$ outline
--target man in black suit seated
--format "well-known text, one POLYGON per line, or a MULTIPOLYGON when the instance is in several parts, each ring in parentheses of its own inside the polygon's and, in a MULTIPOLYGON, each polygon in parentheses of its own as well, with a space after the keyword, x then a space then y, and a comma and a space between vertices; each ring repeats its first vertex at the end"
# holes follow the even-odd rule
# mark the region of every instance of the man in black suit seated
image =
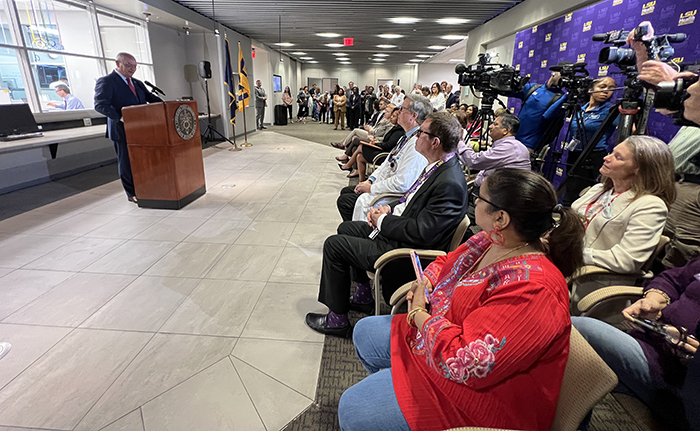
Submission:
POLYGON ((143 83, 133 77, 137 67, 137 61, 131 54, 121 52, 116 56, 116 67, 112 73, 97 80, 95 88, 94 101, 94 109, 107 117, 107 135, 114 143, 118 159, 118 168, 121 181, 129 201, 136 203, 135 193, 131 168, 121 110, 125 107, 148 103, 162 102, 162 100, 148 91, 143 83))
MULTIPOLYGON (((457 119, 449 113, 440 112, 429 115, 416 132, 417 137, 416 150, 428 160, 428 165, 413 185, 394 208, 387 206, 369 209, 368 222, 358 221, 345 221, 338 228, 338 234, 330 237, 324 243, 322 272, 320 285, 319 300, 330 308, 329 314, 307 313, 306 324, 317 332, 349 338, 352 332, 347 313, 351 310, 367 312, 373 309, 374 301, 366 271, 373 270, 375 261, 384 253, 393 249, 406 247, 411 248, 448 250, 454 231, 465 216, 467 205, 467 182, 454 152, 461 137, 461 128, 457 119), (351 280, 357 283, 355 294, 350 298, 351 280)), ((413 273, 409 264, 407 273, 412 279, 413 273)), ((383 292, 385 298, 392 292, 383 292)))

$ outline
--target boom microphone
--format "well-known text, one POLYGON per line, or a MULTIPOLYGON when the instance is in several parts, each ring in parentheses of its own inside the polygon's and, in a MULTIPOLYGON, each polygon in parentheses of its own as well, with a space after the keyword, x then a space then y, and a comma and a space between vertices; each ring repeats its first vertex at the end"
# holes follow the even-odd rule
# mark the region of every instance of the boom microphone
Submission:
POLYGON ((592 36, 592 40, 595 41, 605 41, 607 36, 607 34, 606 33, 602 33, 600 34, 595 34, 592 36))
POLYGON ((145 84, 152 88, 152 91, 155 93, 159 93, 163 96, 166 96, 166 94, 160 89, 148 81, 144 81, 144 85, 145 84))
POLYGON ((455 69, 455 73, 459 75, 460 75, 466 72, 468 68, 466 64, 464 63, 460 63, 456 65, 455 69))

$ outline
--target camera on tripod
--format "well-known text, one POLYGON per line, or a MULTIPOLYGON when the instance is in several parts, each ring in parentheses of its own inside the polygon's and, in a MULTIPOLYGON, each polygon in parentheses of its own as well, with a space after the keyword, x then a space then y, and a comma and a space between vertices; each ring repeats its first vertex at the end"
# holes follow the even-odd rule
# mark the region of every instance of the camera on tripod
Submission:
MULTIPOLYGON (((604 48, 600 51, 598 59, 599 63, 604 64, 615 64, 622 68, 636 66, 636 57, 633 48, 621 48, 625 44, 630 31, 620 30, 615 30, 607 33, 593 35, 592 41, 600 41, 614 46, 604 48)), ((670 43, 678 43, 682 42, 686 39, 687 35, 683 33, 654 36, 649 25, 641 25, 632 30, 634 40, 643 42, 647 48, 648 58, 653 59, 657 59, 663 62, 669 61, 673 56, 675 51, 670 43)))
POLYGON ((588 90, 593 80, 586 69, 587 63, 565 63, 563 62, 558 65, 548 68, 552 71, 559 72, 561 76, 558 85, 562 88, 566 89, 569 94, 568 103, 573 103, 578 102, 585 105, 589 97, 588 90))
POLYGON ((475 63, 468 66, 462 63, 455 66, 455 73, 459 75, 458 82, 460 86, 467 86, 472 87, 474 91, 489 93, 505 94, 521 91, 529 80, 529 77, 521 76, 519 71, 508 65, 496 63, 490 63, 491 57, 487 54, 479 54, 479 60, 475 63))

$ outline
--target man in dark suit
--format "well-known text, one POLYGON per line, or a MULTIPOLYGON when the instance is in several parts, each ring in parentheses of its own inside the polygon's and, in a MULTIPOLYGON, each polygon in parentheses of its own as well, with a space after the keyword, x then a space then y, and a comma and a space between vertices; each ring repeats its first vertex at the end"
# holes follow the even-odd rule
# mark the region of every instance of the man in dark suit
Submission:
POLYGON ((148 91, 143 83, 133 77, 137 67, 137 61, 133 56, 127 53, 119 53, 116 58, 116 67, 113 72, 106 76, 99 78, 95 86, 94 105, 95 110, 107 117, 107 135, 114 143, 118 159, 118 168, 121 181, 129 201, 136 203, 135 193, 131 168, 121 110, 125 107, 148 103, 162 102, 162 100, 148 91))
MULTIPOLYGON (((338 228, 338 234, 330 237, 324 242, 323 261, 319 296, 319 300, 330 308, 329 314, 307 313, 306 324, 314 330, 323 334, 349 337, 352 332, 347 313, 351 310, 366 312, 372 309, 374 301, 366 271, 373 270, 375 261, 383 254, 397 248, 412 248, 448 250, 454 231, 463 219, 467 208, 467 183, 454 152, 461 137, 461 128, 456 118, 449 113, 439 112, 428 116, 417 132, 416 150, 428 160, 428 165, 413 185, 394 208, 383 206, 371 209, 368 215, 368 222, 356 221, 343 222, 338 228), (350 298, 351 280, 357 283, 355 294, 350 298)), ((385 298, 394 292, 383 292, 385 298)), ((412 274, 409 263, 407 274, 412 274)))
POLYGON ((459 107, 460 95, 460 90, 454 93, 452 93, 453 86, 451 84, 447 84, 447 92, 446 109, 450 109, 454 103, 455 104, 459 107))

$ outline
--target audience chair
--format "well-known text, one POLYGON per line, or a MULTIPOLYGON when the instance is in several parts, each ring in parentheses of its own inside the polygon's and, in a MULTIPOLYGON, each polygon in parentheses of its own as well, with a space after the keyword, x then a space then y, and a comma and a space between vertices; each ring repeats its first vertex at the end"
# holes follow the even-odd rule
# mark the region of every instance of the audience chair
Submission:
MULTIPOLYGON (((654 274, 651 271, 652 265, 661 252, 663 251, 670 240, 669 237, 662 235, 652 254, 645 264, 641 268, 642 274, 622 274, 614 272, 604 268, 593 265, 587 265, 578 270, 577 272, 567 279, 568 284, 570 288, 572 298, 576 298, 577 286, 584 283, 597 283, 605 286, 606 285, 640 285, 646 280, 652 278, 654 274)), ((578 306, 576 303, 572 303, 572 311, 576 311, 578 306)))
MULTIPOLYGON (((409 252, 412 250, 408 248, 400 248, 384 253, 374 264, 375 272, 368 271, 368 275, 372 281, 374 287, 375 305, 375 315, 380 315, 380 311, 382 286, 382 272, 389 263, 402 259, 410 259, 409 252)), ((462 243, 470 223, 469 217, 465 215, 464 219, 460 223, 454 232, 450 246, 449 251, 453 251, 462 243)), ((445 252, 438 250, 421 250, 415 249, 416 252, 422 262, 427 261, 433 261, 439 256, 445 255, 445 252)), ((390 305, 392 305, 392 313, 395 313, 394 308, 398 308, 401 304, 394 306, 393 299, 397 292, 404 291, 402 295, 404 298, 410 287, 410 282, 402 286, 392 295, 392 299, 390 305)))
POLYGON ((543 174, 543 170, 546 158, 548 154, 550 149, 550 145, 547 145, 537 155, 533 154, 533 171, 536 166, 539 166, 539 172, 543 174))
MULTIPOLYGON (((576 329, 572 326, 571 331, 570 348, 554 420, 551 430, 556 431, 576 431, 584 418, 595 405, 617 385, 618 381, 617 377, 576 329)), ((467 431, 496 430, 476 427, 465 427, 449 430, 453 431, 467 431)))
POLYGON ((369 177, 374 170, 376 170, 379 165, 381 165, 386 158, 391 153, 387 152, 382 152, 377 155, 370 163, 367 163, 366 168, 366 176, 369 177))

